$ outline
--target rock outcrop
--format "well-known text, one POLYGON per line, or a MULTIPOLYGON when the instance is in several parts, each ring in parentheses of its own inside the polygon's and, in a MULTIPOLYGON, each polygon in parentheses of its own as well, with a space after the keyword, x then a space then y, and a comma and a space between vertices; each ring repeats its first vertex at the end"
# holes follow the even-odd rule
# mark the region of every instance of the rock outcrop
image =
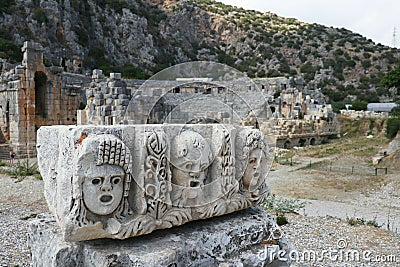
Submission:
POLYGON ((394 139, 391 141, 386 149, 379 151, 379 154, 373 157, 373 163, 375 167, 396 169, 400 170, 400 131, 399 131, 394 139))
MULTIPOLYGON (((14 43, 14 49, 0 50, 0 57, 12 57, 26 39, 41 43, 44 48, 45 64, 60 66, 69 71, 83 72, 96 68, 102 69, 107 73, 115 71, 131 77, 142 78, 159 70, 178 63, 196 60, 209 60, 227 64, 247 73, 251 77, 273 77, 281 75, 302 75, 309 88, 321 88, 335 91, 338 85, 343 85, 339 92, 331 92, 330 97, 335 96, 335 101, 342 101, 345 95, 342 91, 358 88, 361 83, 363 88, 373 87, 376 83, 376 75, 391 68, 399 57, 398 50, 374 43, 361 35, 342 29, 331 28, 281 17, 269 12, 263 13, 232 7, 208 0, 196 1, 180 0, 168 1, 120 0, 116 1, 102 0, 31 0, 27 1, 15 0, 0 8, 1 41, 7 41, 7 47, 14 43)), ((390 97, 390 92, 385 92, 382 96, 390 97)))

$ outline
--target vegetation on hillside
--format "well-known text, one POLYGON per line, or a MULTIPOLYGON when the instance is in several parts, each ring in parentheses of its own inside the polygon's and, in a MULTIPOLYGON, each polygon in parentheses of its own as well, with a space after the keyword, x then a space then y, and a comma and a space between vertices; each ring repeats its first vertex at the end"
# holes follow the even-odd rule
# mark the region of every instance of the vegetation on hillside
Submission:
MULTIPOLYGON (((385 74, 385 76, 381 79, 380 84, 387 87, 395 87, 400 89, 400 65, 398 65, 385 74)), ((400 94, 400 90, 399 89, 398 94, 400 94)))
POLYGON ((20 62, 22 59, 22 55, 21 48, 18 44, 13 41, 9 33, 5 31, 2 29, 0 29, 0 58, 3 58, 11 61, 12 62, 20 62))
POLYGON ((387 137, 391 139, 395 137, 400 130, 400 117, 394 117, 392 118, 388 118, 387 123, 386 133, 387 137))
POLYGON ((0 0, 0 16, 11 15, 21 18, 12 26, 4 26, 0 35, 0 56, 16 62, 20 61, 20 53, 16 52, 24 38, 39 41, 47 48, 45 53, 49 64, 58 65, 61 61, 57 57, 60 51, 70 51, 71 56, 82 57, 80 67, 83 73, 86 69, 101 68, 106 74, 111 71, 121 71, 126 78, 143 79, 163 68, 179 63, 192 60, 216 60, 234 67, 252 77, 302 76, 310 89, 321 88, 335 106, 342 106, 355 100, 370 102, 386 101, 393 98, 393 93, 385 82, 379 83, 389 69, 399 63, 399 50, 375 43, 371 40, 343 28, 326 27, 318 24, 303 23, 293 18, 285 18, 269 12, 263 13, 225 5, 211 0, 171 1, 127 0, 112 1, 108 0, 58 1, 58 8, 66 16, 66 9, 74 16, 74 22, 71 28, 65 28, 59 19, 54 17, 43 1, 35 0, 25 5, 15 1, 0 0), (119 51, 115 43, 111 46, 104 40, 119 41, 124 38, 129 30, 117 28, 128 17, 145 21, 143 28, 138 33, 143 35, 142 39, 134 39, 138 44, 137 48, 127 51, 119 51), (55 33, 48 36, 39 29, 51 29, 53 25, 59 25, 55 33), (151 58, 142 57, 141 49, 152 51, 151 58), (74 42, 64 39, 67 34, 75 36, 74 42), (101 37, 94 34, 100 25, 101 37), (116 58, 117 51, 127 53, 116 58), (145 42, 150 37, 152 42, 145 42))

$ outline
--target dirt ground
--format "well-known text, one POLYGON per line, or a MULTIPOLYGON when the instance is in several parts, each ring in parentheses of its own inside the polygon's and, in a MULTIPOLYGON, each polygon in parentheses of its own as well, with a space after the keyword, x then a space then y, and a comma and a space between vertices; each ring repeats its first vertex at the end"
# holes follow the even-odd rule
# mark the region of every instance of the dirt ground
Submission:
MULTIPOLYGON (((267 179, 272 193, 278 196, 290 198, 300 198, 309 202, 300 215, 288 214, 290 223, 283 229, 299 249, 310 249, 310 244, 323 245, 328 243, 333 246, 337 240, 333 237, 338 236, 345 236, 350 243, 356 240, 358 235, 362 236, 361 240, 379 240, 382 249, 389 247, 397 253, 399 245, 398 236, 384 229, 388 229, 394 232, 400 232, 400 173, 388 168, 388 175, 381 172, 375 177, 371 157, 386 145, 387 140, 373 140, 364 138, 348 139, 335 140, 329 144, 287 151, 274 163, 267 179), (365 225, 358 227, 349 226, 344 219, 348 217, 360 218, 367 220, 374 220, 381 225, 380 229, 365 225), (385 236, 385 238, 373 236, 375 232, 385 236), (315 236, 309 232, 321 232, 320 236, 315 236), (359 235, 355 231, 361 231, 359 235), (333 232, 337 234, 332 237, 333 232), (330 236, 332 240, 328 242, 330 236)), ((4 175, 0 175, 0 266, 29 266, 31 262, 29 249, 27 245, 27 236, 29 220, 40 213, 48 211, 43 194, 43 181, 30 177, 20 180, 4 175)))
POLYGON ((277 158, 278 163, 274 163, 267 179, 272 193, 278 196, 303 199, 308 201, 304 211, 307 215, 321 216, 326 215, 345 218, 358 218, 377 221, 381 226, 400 233, 400 171, 389 167, 387 175, 383 169, 378 170, 378 175, 375 175, 375 170, 372 164, 372 156, 384 147, 388 141, 383 139, 369 139, 365 137, 334 139, 328 144, 280 152, 281 157, 277 158))

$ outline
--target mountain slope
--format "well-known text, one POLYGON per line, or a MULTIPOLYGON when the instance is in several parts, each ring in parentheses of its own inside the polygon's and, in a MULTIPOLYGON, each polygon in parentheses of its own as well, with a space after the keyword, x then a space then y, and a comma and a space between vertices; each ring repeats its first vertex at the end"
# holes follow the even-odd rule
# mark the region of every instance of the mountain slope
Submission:
POLYGON ((400 57, 399 50, 378 44, 346 29, 338 29, 315 24, 304 23, 294 19, 280 17, 272 13, 263 13, 236 8, 209 0, 171 0, 167 1, 155 0, 11 0, 0 0, 0 23, 2 27, 0 31, 0 57, 8 57, 20 61, 19 46, 26 40, 33 40, 41 43, 45 48, 46 65, 62 65, 69 71, 81 72, 95 68, 101 68, 106 71, 122 71, 125 76, 143 78, 165 67, 192 60, 210 60, 225 63, 247 73, 250 77, 303 76, 309 88, 322 88, 330 97, 332 101, 342 101, 349 97, 349 92, 362 100, 377 101, 379 96, 391 95, 385 88, 376 88, 377 83, 384 73, 395 65, 400 57))

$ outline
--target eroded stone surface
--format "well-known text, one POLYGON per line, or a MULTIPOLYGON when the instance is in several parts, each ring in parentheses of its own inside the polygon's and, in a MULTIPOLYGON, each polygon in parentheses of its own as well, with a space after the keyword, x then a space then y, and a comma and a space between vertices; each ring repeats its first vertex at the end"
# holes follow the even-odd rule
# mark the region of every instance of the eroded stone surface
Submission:
POLYGON ((66 241, 77 241, 104 238, 122 239, 150 233, 154 230, 168 228, 184 224, 190 221, 208 218, 247 208, 263 201, 269 192, 265 180, 273 153, 274 143, 257 130, 238 126, 214 124, 215 125, 132 125, 110 126, 55 126, 39 128, 37 145, 39 168, 44 180, 45 196, 51 211, 55 216, 66 241))
POLYGON ((144 266, 148 267, 156 266, 287 266, 287 262, 278 260, 270 255, 266 255, 266 251, 274 251, 285 250, 287 255, 291 248, 283 237, 279 228, 274 222, 273 218, 258 207, 254 207, 242 211, 212 219, 212 224, 209 220, 192 222, 181 227, 164 230, 141 237, 137 237, 121 241, 108 239, 79 242, 64 242, 62 233, 52 216, 48 214, 41 215, 30 224, 29 243, 32 253, 33 266, 144 266))

